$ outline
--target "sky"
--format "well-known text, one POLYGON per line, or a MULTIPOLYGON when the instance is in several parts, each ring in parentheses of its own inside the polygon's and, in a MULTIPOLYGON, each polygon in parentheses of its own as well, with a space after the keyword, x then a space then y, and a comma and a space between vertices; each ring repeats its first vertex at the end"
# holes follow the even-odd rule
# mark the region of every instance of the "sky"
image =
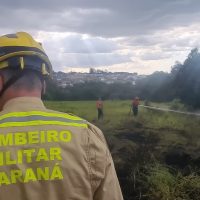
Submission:
POLYGON ((140 74, 150 74, 156 71, 162 71, 169 72, 176 61, 183 62, 186 58, 191 49, 200 46, 200 0, 36 0, 32 1, 24 0, 0 0, 0 8, 1 18, 0 23, 1 27, 0 31, 0 35, 22 31, 30 32, 37 41, 42 42, 43 46, 53 65, 54 71, 59 71, 68 72, 72 71, 81 72, 87 72, 91 67, 102 70, 106 70, 114 72, 136 72, 140 74))

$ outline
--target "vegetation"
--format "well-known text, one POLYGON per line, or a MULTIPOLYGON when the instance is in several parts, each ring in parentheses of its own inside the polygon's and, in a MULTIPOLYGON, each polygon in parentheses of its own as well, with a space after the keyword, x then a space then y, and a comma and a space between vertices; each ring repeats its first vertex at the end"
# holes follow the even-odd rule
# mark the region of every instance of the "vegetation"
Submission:
POLYGON ((200 71, 200 53, 199 53, 197 48, 196 48, 192 50, 183 64, 178 63, 173 67, 172 72, 173 76, 175 77, 172 83, 174 87, 175 86, 176 86, 174 89, 178 98, 180 98, 184 103, 192 106, 196 108, 200 106, 200 81, 199 77, 200 71))
POLYGON ((136 95, 135 90, 135 86, 129 83, 119 83, 107 84, 103 82, 94 82, 96 81, 83 83, 76 84, 72 87, 62 88, 58 88, 54 82, 53 81, 49 81, 48 86, 47 93, 44 97, 44 99, 49 100, 64 100, 62 101, 69 100, 95 100, 99 98, 100 97, 103 99, 128 99, 132 98, 136 95))
MULTIPOLYGON (((137 96, 147 101, 151 101, 162 102, 171 101, 175 99, 181 102, 191 109, 194 108, 200 108, 200 81, 199 77, 200 71, 200 54, 197 49, 193 49, 186 59, 183 64, 176 62, 172 68, 171 73, 157 72, 144 78, 137 80, 135 86, 131 83, 119 83, 107 84, 103 82, 89 82, 77 84, 72 87, 62 88, 58 88, 53 81, 49 81, 48 86, 47 93, 44 97, 44 99, 49 100, 95 100, 100 97, 105 100, 109 99, 111 100, 122 99, 120 100, 130 99, 137 96)), ((93 73, 94 69, 91 68, 90 73, 93 73)), ((174 105, 174 109, 178 109, 176 105, 174 105)))
MULTIPOLYGON (((193 49, 183 63, 176 62, 172 68, 171 73, 157 72, 137 81, 135 86, 130 83, 122 83, 106 84, 102 82, 82 83, 69 88, 61 89, 56 86, 54 82, 49 82, 50 86, 44 98, 48 100, 95 100, 100 97, 106 100, 104 107, 105 113, 105 117, 103 121, 98 121, 96 115, 95 101, 76 101, 46 102, 47 107, 57 110, 76 114, 95 124, 103 130, 111 151, 125 199, 130 200, 134 199, 143 200, 200 200, 200 157, 199 153, 200 145, 199 137, 200 121, 199 117, 156 110, 151 110, 141 107, 137 118, 133 117, 130 111, 130 101, 134 96, 138 96, 144 100, 144 105, 184 111, 192 111, 200 107, 200 54, 197 49, 193 49), (115 101, 119 99, 124 101, 115 101)), ((90 73, 95 72, 92 68, 90 73)))
POLYGON ((163 82, 162 87, 158 90, 156 92, 153 98, 155 99, 157 98, 161 100, 161 101, 166 100, 171 100, 175 98, 177 98, 181 100, 184 104, 191 106, 194 108, 199 108, 200 106, 200 82, 199 78, 200 70, 200 53, 199 53, 197 48, 194 48, 189 54, 186 60, 182 64, 178 62, 176 62, 174 66, 172 68, 170 76, 165 80, 163 82))
MULTIPOLYGON (((113 157, 125 200, 139 199, 142 200, 196 200, 200 199, 200 158, 199 153, 200 143, 199 138, 200 122, 200 118, 181 114, 151 110, 140 107, 138 117, 134 118, 130 112, 130 100, 124 101, 105 101, 104 104, 105 117, 103 121, 97 121, 97 115, 94 101, 85 101, 51 102, 49 101, 45 102, 47 107, 64 112, 71 112, 82 117, 95 124, 103 130, 111 151, 113 157)), ((178 100, 174 102, 168 103, 166 107, 175 106, 182 107, 178 100)), ((157 104, 148 101, 148 104, 156 106, 157 104)))

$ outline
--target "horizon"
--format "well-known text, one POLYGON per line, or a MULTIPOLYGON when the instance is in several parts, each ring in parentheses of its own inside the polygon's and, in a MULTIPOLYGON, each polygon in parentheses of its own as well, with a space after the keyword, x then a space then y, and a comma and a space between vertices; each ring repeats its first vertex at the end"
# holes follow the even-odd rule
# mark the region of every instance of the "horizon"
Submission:
MULTIPOLYGON (((106 73, 126 73, 135 74, 135 73, 139 76, 146 76, 151 75, 157 72, 160 72, 167 73, 169 72, 159 71, 155 71, 149 74, 140 74, 136 72, 132 72, 120 71, 115 71, 111 72, 113 71, 104 70, 100 70, 101 72, 106 73)), ((66 71, 68 72, 62 71, 52 71, 55 73, 60 73, 58 72, 67 73, 84 73, 82 74, 86 73, 91 74, 89 70, 90 70, 90 69, 86 71, 66 71)), ((98 70, 100 69, 93 68, 93 69, 98 70)))

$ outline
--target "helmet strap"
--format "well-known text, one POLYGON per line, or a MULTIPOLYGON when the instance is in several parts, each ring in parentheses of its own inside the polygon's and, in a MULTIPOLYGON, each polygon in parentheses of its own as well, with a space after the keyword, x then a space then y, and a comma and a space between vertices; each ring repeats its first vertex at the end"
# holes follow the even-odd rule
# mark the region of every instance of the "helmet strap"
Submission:
POLYGON ((41 94, 44 95, 45 95, 46 91, 46 83, 45 78, 42 82, 41 80, 42 85, 42 89, 41 94))

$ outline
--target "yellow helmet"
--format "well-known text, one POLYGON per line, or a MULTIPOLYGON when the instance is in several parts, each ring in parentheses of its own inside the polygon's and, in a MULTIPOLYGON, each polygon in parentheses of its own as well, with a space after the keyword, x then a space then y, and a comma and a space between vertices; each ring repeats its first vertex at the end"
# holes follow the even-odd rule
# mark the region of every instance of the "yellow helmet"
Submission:
POLYGON ((19 33, 5 35, 0 37, 0 70, 6 68, 21 69, 23 72, 23 69, 30 69, 35 70, 39 72, 43 75, 50 75, 52 71, 52 66, 48 57, 45 53, 40 43, 36 42, 32 37, 32 36, 25 32, 17 32, 19 33))

